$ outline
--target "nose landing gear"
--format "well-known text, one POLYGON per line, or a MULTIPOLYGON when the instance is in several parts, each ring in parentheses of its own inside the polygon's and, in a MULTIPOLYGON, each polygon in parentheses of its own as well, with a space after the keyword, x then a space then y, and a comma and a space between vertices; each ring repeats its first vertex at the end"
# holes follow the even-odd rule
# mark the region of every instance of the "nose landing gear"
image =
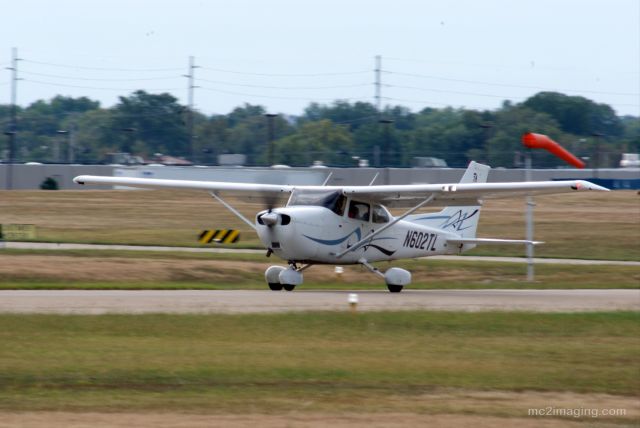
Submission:
POLYGON ((273 291, 278 291, 282 290, 283 286, 280 282, 279 275, 285 268, 281 266, 270 266, 265 272, 265 279, 267 283, 269 288, 273 291))
POLYGON ((287 291, 293 291, 297 285, 303 284, 303 276, 302 271, 311 265, 307 265, 299 269, 294 262, 287 268, 280 266, 270 266, 265 272, 265 279, 270 289, 274 291, 278 291, 283 289, 287 291))

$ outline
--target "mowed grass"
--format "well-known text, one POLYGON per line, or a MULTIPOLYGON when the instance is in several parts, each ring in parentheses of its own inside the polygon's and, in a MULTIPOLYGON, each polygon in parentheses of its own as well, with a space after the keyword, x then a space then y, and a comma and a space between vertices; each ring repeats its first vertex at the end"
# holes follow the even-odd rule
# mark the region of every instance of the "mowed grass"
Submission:
POLYGON ((402 410, 404 401, 411 401, 411 412, 427 411, 431 403, 419 401, 420 395, 436 390, 562 391, 637 396, 640 392, 638 369, 640 362, 640 314, 635 312, 550 314, 512 313, 384 312, 376 313, 326 313, 238 315, 115 315, 93 316, 0 315, 0 410, 190 410, 227 413, 331 410, 365 412, 402 410))
MULTIPOLYGON (((163 252, 5 250, 0 256, 0 289, 265 289, 264 271, 271 264, 279 262, 259 254, 210 254, 177 252, 168 254, 163 252)), ((427 259, 379 263, 378 267, 383 271, 394 265, 412 271, 413 283, 407 288, 428 289, 538 288, 563 288, 572 289, 595 288, 640 288, 640 266, 540 264, 536 266, 536 282, 526 282, 526 265, 518 263, 478 262, 461 259, 454 261, 447 261, 427 259)), ((333 266, 314 266, 304 272, 305 282, 298 289, 385 289, 384 282, 360 266, 346 266, 342 275, 336 275, 333 266)))
MULTIPOLYGON (((28 223, 37 225, 38 240, 53 242, 114 243, 120 244, 198 246, 196 239, 201 230, 235 228, 241 231, 241 240, 235 247, 261 247, 256 235, 249 227, 213 200, 205 192, 185 191, 121 191, 97 190, 90 191, 0 191, 0 223, 28 223)), ((631 260, 640 260, 640 197, 635 190, 610 192, 582 193, 537 197, 535 213, 535 238, 547 243, 536 248, 536 255, 544 257, 631 260)), ((520 239, 525 235, 524 198, 486 201, 480 219, 479 236, 520 239)), ((496 255, 524 255, 524 248, 519 246, 500 247, 484 246, 474 250, 469 254, 496 255)), ((261 206, 229 199, 247 218, 252 219, 261 206)))

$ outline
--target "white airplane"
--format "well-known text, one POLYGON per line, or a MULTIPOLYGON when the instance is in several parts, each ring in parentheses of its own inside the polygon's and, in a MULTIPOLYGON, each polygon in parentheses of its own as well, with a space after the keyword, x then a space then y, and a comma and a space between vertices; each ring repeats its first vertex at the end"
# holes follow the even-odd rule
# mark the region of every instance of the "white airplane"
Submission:
POLYGON ((288 262, 288 266, 270 266, 264 274, 270 289, 291 291, 303 282, 303 271, 315 264, 347 265, 359 264, 383 278, 390 292, 399 292, 411 282, 411 272, 395 267, 381 272, 370 263, 446 254, 459 254, 473 248, 478 244, 539 244, 535 241, 476 238, 476 231, 483 199, 594 190, 605 191, 609 190, 584 180, 556 181, 486 183, 490 167, 472 161, 459 183, 439 184, 349 186, 302 186, 95 176, 78 176, 73 180, 79 184, 116 185, 146 188, 165 188, 205 190, 248 225, 255 230, 267 250, 267 257, 273 254, 288 262), (259 211, 253 223, 220 197, 220 192, 270 200, 288 197, 287 206, 259 211), (440 212, 413 214, 426 205, 445 207, 440 212), (385 206, 409 208, 402 214, 394 217, 385 206))

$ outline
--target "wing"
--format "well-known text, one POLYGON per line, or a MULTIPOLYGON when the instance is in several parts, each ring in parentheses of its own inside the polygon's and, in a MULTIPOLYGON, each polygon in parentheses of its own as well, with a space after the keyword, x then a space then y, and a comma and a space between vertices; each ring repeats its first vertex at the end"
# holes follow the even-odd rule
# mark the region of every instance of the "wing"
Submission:
POLYGON ((288 197, 293 190, 295 186, 286 185, 243 183, 184 180, 158 179, 124 177, 98 176, 82 175, 74 178, 74 182, 83 185, 103 185, 122 186, 139 188, 162 189, 203 190, 216 193, 220 192, 233 194, 241 197, 246 200, 261 202, 266 198, 270 198, 278 199, 288 197))
POLYGON ((485 183, 456 183, 444 184, 410 185, 360 186, 348 186, 343 188, 343 194, 354 197, 377 202, 392 207, 408 207, 416 205, 431 195, 435 196, 430 206, 449 205, 477 205, 479 199, 504 198, 533 195, 576 192, 593 190, 600 191, 608 191, 608 189, 584 180, 564 180, 562 181, 519 182, 485 183))
POLYGON ((530 195, 561 193, 595 190, 600 191, 608 191, 608 189, 583 180, 527 182, 481 183, 461 183, 414 185, 345 186, 303 186, 264 184, 179 180, 82 175, 73 179, 77 184, 110 185, 145 188, 161 188, 203 190, 213 192, 226 192, 247 198, 282 197, 287 196, 294 190, 305 192, 336 190, 348 196, 382 204, 393 207, 412 207, 434 194, 433 205, 476 205, 479 199, 512 197, 530 195))

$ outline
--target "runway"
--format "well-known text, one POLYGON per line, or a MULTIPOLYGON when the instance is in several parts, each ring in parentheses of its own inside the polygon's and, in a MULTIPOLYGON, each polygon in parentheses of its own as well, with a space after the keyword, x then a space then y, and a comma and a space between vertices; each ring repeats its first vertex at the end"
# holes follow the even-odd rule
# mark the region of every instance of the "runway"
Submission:
MULTIPOLYGON (((0 313, 96 314, 117 313, 141 314, 146 313, 264 313, 302 311, 349 311, 348 291, 304 291, 282 292, 246 290, 221 291, 217 290, 98 290, 2 290, 0 294, 0 313)), ((640 310, 640 290, 613 290, 592 289, 588 290, 406 290, 398 294, 393 294, 386 291, 358 291, 357 311, 403 310, 502 311, 566 312, 589 311, 640 310)))

